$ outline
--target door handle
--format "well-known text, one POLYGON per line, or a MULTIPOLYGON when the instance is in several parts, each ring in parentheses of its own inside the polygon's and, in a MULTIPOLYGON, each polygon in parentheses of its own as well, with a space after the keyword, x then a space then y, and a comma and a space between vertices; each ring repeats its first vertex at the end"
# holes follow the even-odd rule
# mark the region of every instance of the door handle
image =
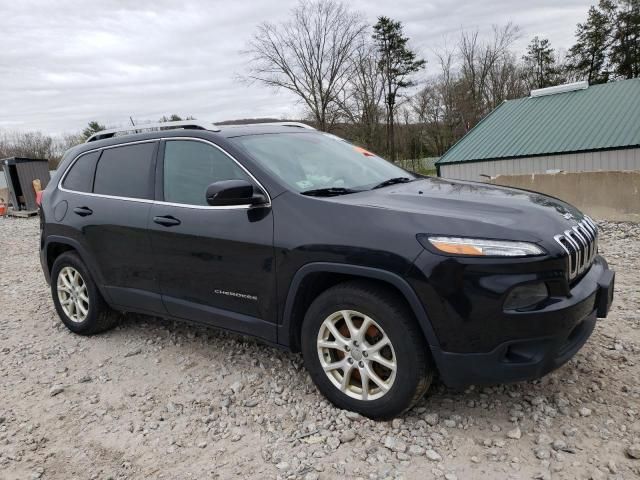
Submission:
POLYGON ((172 216, 155 216, 152 220, 156 223, 167 227, 176 226, 181 224, 180 220, 172 216))
POLYGON ((92 209, 91 209, 87 207, 75 207, 73 210, 76 214, 83 217, 86 216, 90 215, 93 213, 92 209))

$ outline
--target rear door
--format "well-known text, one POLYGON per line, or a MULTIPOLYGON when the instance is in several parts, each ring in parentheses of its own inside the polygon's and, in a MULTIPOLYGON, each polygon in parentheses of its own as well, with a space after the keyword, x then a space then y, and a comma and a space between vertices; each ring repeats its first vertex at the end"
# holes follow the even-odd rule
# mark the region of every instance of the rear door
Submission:
POLYGON ((105 291, 116 306, 155 313, 165 313, 153 269, 153 258, 147 225, 153 200, 153 188, 156 153, 160 142, 156 140, 106 148, 85 154, 78 158, 70 168, 62 182, 62 187, 69 205, 67 218, 77 233, 77 238, 101 274, 105 291))
POLYGON ((155 258, 154 262, 166 308, 171 315, 207 323, 237 331, 275 340, 275 282, 273 258, 273 219, 270 207, 231 206, 227 207, 212 207, 207 205, 205 196, 206 186, 218 180, 245 179, 257 185, 257 181, 238 163, 215 144, 195 139, 168 139, 161 144, 157 170, 157 201, 152 207, 149 226, 155 258))

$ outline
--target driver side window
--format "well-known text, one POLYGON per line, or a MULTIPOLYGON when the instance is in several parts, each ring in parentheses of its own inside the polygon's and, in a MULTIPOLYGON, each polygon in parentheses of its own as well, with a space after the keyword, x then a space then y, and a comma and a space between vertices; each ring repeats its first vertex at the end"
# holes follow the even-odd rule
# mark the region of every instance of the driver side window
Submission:
POLYGON ((250 178, 236 162, 219 149, 209 144, 197 141, 183 140, 169 140, 165 142, 163 177, 164 200, 167 202, 194 205, 207 205, 205 193, 208 186, 212 183, 223 180, 241 179, 251 182, 250 178))

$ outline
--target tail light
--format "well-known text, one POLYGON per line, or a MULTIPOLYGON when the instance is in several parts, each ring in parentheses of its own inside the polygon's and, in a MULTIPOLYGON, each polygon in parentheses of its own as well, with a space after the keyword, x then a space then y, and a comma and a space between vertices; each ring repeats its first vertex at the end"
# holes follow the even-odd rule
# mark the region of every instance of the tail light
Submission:
POLYGON ((36 204, 40 207, 42 203, 42 201, 43 191, 38 191, 36 194, 36 204))

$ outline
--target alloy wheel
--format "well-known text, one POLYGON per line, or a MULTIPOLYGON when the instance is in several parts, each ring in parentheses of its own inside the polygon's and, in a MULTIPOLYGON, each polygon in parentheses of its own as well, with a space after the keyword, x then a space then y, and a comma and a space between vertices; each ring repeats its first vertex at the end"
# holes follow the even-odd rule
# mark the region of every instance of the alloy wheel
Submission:
POLYGON ((57 284, 57 292, 60 305, 65 314, 72 322, 79 323, 85 320, 89 311, 89 298, 87 286, 84 280, 78 271, 74 267, 66 266, 58 273, 57 284))
POLYGON ((391 389, 396 376, 397 369, 396 356, 391 341, 382 328, 370 317, 355 310, 342 310, 329 315, 321 324, 317 339, 317 350, 321 366, 333 385, 348 396, 359 400, 368 401, 379 399, 391 389))

